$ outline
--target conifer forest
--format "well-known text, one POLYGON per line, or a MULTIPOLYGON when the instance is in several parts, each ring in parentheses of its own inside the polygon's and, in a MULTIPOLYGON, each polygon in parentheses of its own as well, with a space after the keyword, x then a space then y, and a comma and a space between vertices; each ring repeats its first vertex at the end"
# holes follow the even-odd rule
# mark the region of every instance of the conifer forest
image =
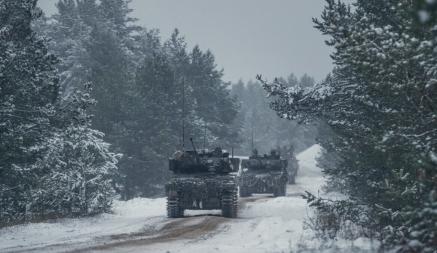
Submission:
POLYGON ((214 0, 0 0, 0 252, 133 252, 320 253, 346 252, 437 253, 437 0, 280 0, 276 1, 250 0, 219 1, 214 0))

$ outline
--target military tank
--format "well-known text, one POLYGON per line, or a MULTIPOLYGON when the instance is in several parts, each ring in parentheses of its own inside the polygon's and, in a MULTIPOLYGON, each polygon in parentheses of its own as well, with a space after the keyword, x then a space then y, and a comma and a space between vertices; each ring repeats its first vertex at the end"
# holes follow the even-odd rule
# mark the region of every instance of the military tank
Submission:
POLYGON ((268 155, 259 156, 255 149, 253 153, 248 159, 242 160, 241 164, 242 168, 241 174, 239 179, 240 195, 242 197, 248 197, 255 193, 271 193, 276 197, 286 195, 286 187, 288 179, 287 167, 288 163, 286 159, 281 159, 280 155, 274 150, 268 155))
POLYGON ((175 153, 173 158, 169 159, 169 168, 173 173, 171 180, 166 184, 167 206, 167 217, 172 218, 184 217, 184 210, 206 210, 221 209, 223 217, 236 218, 238 209, 238 187, 235 173, 239 167, 239 159, 230 157, 229 153, 218 147, 212 151, 204 150, 197 151, 191 138, 193 150, 189 151, 180 151, 175 153))

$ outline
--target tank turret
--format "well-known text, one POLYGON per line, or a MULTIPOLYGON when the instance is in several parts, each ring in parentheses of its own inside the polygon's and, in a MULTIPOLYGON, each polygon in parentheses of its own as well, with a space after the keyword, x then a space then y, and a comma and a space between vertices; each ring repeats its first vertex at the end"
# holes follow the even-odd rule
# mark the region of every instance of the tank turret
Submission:
POLYGON ((238 167, 237 163, 240 162, 238 158, 229 158, 229 152, 225 151, 218 147, 211 151, 205 149, 198 151, 197 150, 191 138, 191 141, 194 149, 190 151, 177 151, 169 161, 169 169, 176 174, 204 173, 208 172, 211 173, 224 174, 237 171, 238 167))

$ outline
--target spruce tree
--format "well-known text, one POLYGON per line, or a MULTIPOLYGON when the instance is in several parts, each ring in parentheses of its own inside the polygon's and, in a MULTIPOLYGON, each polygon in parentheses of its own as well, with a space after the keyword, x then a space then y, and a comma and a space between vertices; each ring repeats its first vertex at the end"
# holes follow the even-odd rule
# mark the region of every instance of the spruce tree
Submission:
POLYGON ((55 56, 47 52, 46 42, 32 30, 32 23, 42 14, 36 6, 36 1, 1 1, 0 6, 1 23, 0 82, 1 115, 0 148, 0 203, 2 224, 27 220, 92 214, 108 211, 111 204, 114 185, 113 180, 117 175, 117 157, 108 151, 108 144, 103 142, 101 133, 90 128, 90 118, 86 111, 91 101, 87 92, 78 91, 67 98, 61 99, 59 82, 56 67, 59 62, 55 56))
POLYGON ((33 202, 29 205, 32 212, 41 213, 48 217, 79 216, 90 215, 109 211, 115 194, 116 184, 119 175, 117 167, 118 157, 109 151, 109 144, 102 140, 104 135, 100 132, 91 128, 91 118, 87 112, 88 107, 95 103, 89 96, 90 86, 89 84, 81 90, 77 90, 69 96, 68 100, 63 102, 62 107, 59 111, 57 121, 58 129, 48 141, 48 147, 43 157, 37 161, 35 166, 43 168, 47 173, 36 180, 39 187, 32 192, 33 202))
POLYGON ((40 10, 36 8, 36 0, 15 1, 7 0, 0 2, 0 119, 0 199, 0 219, 5 222, 23 219, 27 211, 27 203, 31 201, 30 190, 34 187, 35 180, 45 172, 40 168, 32 166, 42 155, 47 147, 44 142, 51 136, 53 128, 51 123, 55 110, 54 105, 58 98, 59 87, 55 70, 56 58, 48 53, 43 40, 34 33, 31 28, 31 22, 41 14, 40 10))

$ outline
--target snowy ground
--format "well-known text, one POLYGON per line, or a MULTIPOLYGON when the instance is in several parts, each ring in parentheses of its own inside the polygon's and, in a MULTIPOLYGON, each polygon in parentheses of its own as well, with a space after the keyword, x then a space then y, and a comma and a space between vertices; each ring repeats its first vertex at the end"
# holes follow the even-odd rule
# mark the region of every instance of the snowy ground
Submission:
POLYGON ((306 190, 316 194, 324 182, 319 169, 315 166, 315 158, 320 151, 320 146, 314 146, 298 155, 300 169, 296 184, 288 187, 286 197, 274 198, 267 195, 258 195, 240 200, 240 211, 238 219, 227 219, 219 216, 220 212, 187 212, 190 217, 181 219, 169 219, 165 217, 165 199, 136 199, 125 202, 115 202, 114 214, 107 214, 91 218, 59 220, 53 223, 29 224, 0 229, 0 252, 147 252, 178 253, 217 252, 249 253, 266 252, 291 252, 296 251, 306 238, 303 227, 303 222, 309 212, 306 202, 299 196, 306 190))

